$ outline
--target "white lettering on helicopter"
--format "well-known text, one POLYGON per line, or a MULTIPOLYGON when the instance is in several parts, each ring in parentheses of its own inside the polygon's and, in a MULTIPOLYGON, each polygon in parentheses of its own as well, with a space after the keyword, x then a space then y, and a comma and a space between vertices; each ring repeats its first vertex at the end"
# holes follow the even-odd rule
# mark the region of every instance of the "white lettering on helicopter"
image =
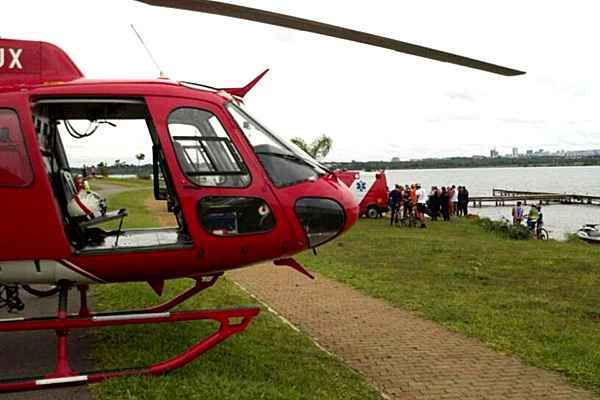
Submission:
POLYGON ((8 57, 5 57, 6 51, 7 49, 9 54, 12 59, 8 65, 8 69, 23 69, 20 59, 23 51, 21 48, 17 49, 10 48, 6 49, 4 48, 0 48, 0 68, 4 67, 5 62, 8 57))

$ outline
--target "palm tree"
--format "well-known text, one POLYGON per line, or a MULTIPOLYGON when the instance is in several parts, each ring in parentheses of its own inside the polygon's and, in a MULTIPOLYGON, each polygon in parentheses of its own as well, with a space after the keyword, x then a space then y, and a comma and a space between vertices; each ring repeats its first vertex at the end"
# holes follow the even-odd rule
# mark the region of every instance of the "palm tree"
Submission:
POLYGON ((138 161, 138 167, 139 165, 145 158, 145 154, 141 153, 137 154, 135 155, 137 156, 135 156, 138 161))
POLYGON ((291 139, 292 142, 314 158, 320 161, 324 159, 330 151, 332 144, 332 139, 326 135, 322 134, 309 144, 303 139, 299 137, 295 137, 291 139))

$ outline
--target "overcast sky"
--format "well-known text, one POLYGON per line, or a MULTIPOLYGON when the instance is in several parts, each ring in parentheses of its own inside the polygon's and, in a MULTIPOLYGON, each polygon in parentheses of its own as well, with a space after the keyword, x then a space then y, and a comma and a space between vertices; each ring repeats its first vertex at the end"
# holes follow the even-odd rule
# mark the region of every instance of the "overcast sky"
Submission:
MULTIPOLYGON (((50 41, 64 48, 88 78, 156 78, 158 73, 129 27, 133 22, 171 79, 195 81, 221 87, 242 86, 266 67, 272 70, 246 98, 247 109, 282 137, 300 136, 309 141, 323 132, 334 139, 329 161, 404 159, 486 154, 494 147, 507 154, 514 145, 523 153, 526 149, 568 150, 600 148, 600 97, 599 4, 591 1, 516 1, 489 2, 460 0, 448 1, 343 1, 239 0, 230 2, 299 16, 377 34, 527 71, 525 76, 505 77, 331 38, 217 16, 151 7, 138 2, 121 0, 95 1, 5 1, 0 7, 2 37, 50 41)), ((120 155, 111 141, 97 138, 92 157, 133 161, 137 148, 120 155)), ((135 134, 127 138, 135 148, 135 134)))

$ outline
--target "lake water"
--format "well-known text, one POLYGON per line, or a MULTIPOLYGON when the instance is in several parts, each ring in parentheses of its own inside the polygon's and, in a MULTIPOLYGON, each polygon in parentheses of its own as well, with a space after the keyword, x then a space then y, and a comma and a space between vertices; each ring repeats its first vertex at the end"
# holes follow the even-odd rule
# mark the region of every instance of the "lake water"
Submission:
POLYGON ((120 179, 133 179, 138 177, 137 175, 133 174, 113 174, 108 176, 109 178, 120 179))
MULTIPOLYGON (((514 190, 600 195, 600 166, 591 166, 587 167, 546 167, 524 168, 485 168, 463 169, 395 170, 385 171, 390 189, 395 184, 409 184, 418 182, 427 190, 434 186, 466 186, 469 191, 470 196, 488 196, 492 194, 492 188, 498 188, 514 190)), ((600 206, 576 205, 563 205, 558 204, 544 206, 543 210, 545 226, 550 232, 550 237, 554 239, 563 239, 568 234, 574 232, 586 223, 600 223, 600 206)), ((469 207, 469 212, 499 220, 502 215, 510 219, 512 206, 503 207, 485 206, 480 208, 469 207)))

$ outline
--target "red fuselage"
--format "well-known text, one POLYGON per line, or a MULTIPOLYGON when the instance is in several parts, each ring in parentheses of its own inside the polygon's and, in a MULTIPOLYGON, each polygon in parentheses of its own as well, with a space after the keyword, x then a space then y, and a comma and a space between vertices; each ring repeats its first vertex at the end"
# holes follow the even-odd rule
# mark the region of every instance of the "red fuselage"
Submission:
MULTIPOLYGON (((151 281, 191 276, 206 275, 292 255, 310 247, 305 227, 301 223, 295 209, 298 200, 304 198, 323 198, 333 200, 344 210, 344 221, 336 235, 350 228, 358 218, 358 205, 348 189, 334 174, 321 175, 317 178, 284 186, 276 186, 265 171, 264 166, 242 131, 225 107, 230 100, 216 92, 195 89, 167 80, 143 81, 96 81, 79 79, 68 83, 41 85, 0 94, 0 110, 11 110, 17 113, 23 142, 16 145, 17 151, 30 164, 32 179, 20 186, 0 183, 0 197, 2 204, 2 223, 0 227, 0 264, 24 260, 57 260, 75 272, 95 282, 151 281), (63 212, 57 203, 36 135, 36 128, 32 119, 31 104, 43 99, 110 98, 143 100, 151 117, 158 143, 164 155, 164 160, 173 183, 173 190, 181 210, 191 242, 188 246, 171 248, 153 247, 82 253, 73 248, 65 231, 63 212), (181 106, 206 110, 217 116, 229 136, 232 145, 237 149, 251 176, 250 184, 245 187, 204 187, 194 183, 184 173, 178 161, 168 129, 168 116, 181 106), (198 204, 203 199, 212 196, 239 196, 262 199, 272 211, 275 222, 273 228, 266 232, 233 236, 219 236, 208 232, 200 223, 198 204)), ((0 164, 0 181, 4 171, 0 164)))

